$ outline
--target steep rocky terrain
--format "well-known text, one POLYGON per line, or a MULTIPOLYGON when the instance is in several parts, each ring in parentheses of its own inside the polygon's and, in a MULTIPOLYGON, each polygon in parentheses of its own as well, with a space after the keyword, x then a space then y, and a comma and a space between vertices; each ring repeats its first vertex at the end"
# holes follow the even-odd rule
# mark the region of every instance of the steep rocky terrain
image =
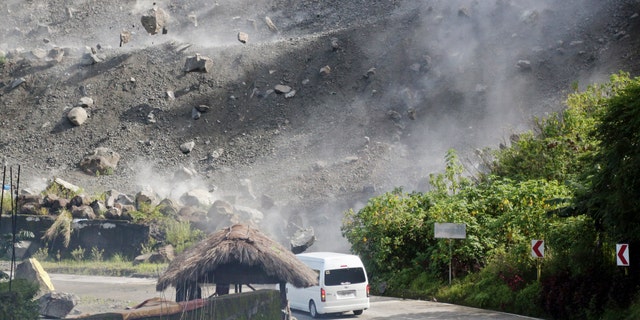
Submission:
POLYGON ((429 174, 441 170, 446 149, 457 148, 472 175, 478 169, 473 150, 504 144, 512 134, 529 128, 531 118, 562 109, 565 96, 577 83, 580 88, 620 70, 638 74, 640 3, 634 0, 509 1, 458 1, 360 0, 176 1, 4 0, 0 5, 0 55, 4 56, 0 74, 0 143, 6 165, 21 166, 21 186, 40 190, 51 177, 60 177, 95 195, 111 188, 132 193, 147 187, 170 198, 194 188, 207 188, 213 198, 234 198, 237 203, 265 211, 267 229, 277 230, 288 220, 316 228, 319 249, 343 250, 345 243, 339 239, 342 211, 360 207, 370 197, 401 185, 407 190, 425 190, 429 174), (113 174, 94 176, 82 172, 78 166, 83 157, 99 147, 107 147, 122 156, 113 174), (155 6, 169 15, 164 32, 152 35, 144 30, 140 18, 155 6), (66 115, 86 95, 94 100, 86 122, 78 126, 71 123, 66 115), (208 72, 184 72, 185 60, 196 54, 212 59, 214 67, 208 72), (296 91, 290 98, 272 91, 279 83, 296 91), (176 179, 174 173, 184 167, 196 174, 190 179, 176 179), (56 60, 45 56, 58 47, 65 53, 56 60), (191 152, 182 152, 181 144, 194 142, 191 152), (237 40, 239 31, 249 35, 245 44, 237 40), (129 42, 121 43, 121 33, 132 35, 129 42), (85 59, 93 50, 99 61, 85 59), (206 112, 196 113, 194 107, 207 106, 206 112))

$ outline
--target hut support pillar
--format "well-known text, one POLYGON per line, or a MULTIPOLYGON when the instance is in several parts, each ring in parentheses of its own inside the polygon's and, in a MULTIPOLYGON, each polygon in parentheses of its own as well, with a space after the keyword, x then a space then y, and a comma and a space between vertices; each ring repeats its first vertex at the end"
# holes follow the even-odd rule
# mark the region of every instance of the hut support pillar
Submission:
POLYGON ((291 310, 290 310, 288 301, 287 296, 286 287, 286 283, 282 282, 279 283, 279 288, 281 300, 282 320, 287 320, 291 319, 291 310))

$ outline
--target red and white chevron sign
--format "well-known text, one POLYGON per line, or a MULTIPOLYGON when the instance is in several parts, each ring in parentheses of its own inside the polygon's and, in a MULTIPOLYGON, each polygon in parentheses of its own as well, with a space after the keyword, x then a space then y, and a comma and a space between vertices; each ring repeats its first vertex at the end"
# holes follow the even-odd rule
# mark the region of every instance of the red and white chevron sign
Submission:
POLYGON ((629 266, 629 251, 628 244, 616 244, 616 252, 617 266, 629 266))
POLYGON ((542 240, 532 240, 531 243, 531 253, 532 257, 537 258, 543 258, 544 256, 544 241, 542 240))

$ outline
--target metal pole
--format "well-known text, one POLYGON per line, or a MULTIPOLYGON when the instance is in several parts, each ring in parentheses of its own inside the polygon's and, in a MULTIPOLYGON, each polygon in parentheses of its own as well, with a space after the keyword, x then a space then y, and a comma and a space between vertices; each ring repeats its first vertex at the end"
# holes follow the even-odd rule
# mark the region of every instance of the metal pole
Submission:
POLYGON ((448 239, 449 241, 450 257, 449 266, 449 285, 451 285, 452 281, 452 239, 448 239))
MULTIPOLYGON (((3 212, 4 194, 5 179, 6 175, 6 166, 4 166, 3 169, 2 188, 0 198, 0 222, 3 212)), ((0 224, 1 226, 1 222, 0 224)))
MULTIPOLYGON (((14 207, 13 186, 13 171, 11 166, 9 169, 10 175, 9 179, 10 183, 10 199, 11 203, 12 231, 12 239, 11 243, 12 247, 12 251, 10 264, 10 279, 14 278, 13 275, 15 268, 15 251, 16 229, 16 219, 14 207)), ((10 280, 9 285, 9 291, 12 291, 12 281, 10 280)))

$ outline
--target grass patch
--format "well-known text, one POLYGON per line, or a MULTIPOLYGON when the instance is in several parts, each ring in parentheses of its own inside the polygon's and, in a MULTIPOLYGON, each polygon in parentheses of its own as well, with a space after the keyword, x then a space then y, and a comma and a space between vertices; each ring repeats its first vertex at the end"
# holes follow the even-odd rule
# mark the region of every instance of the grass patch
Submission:
POLYGON ((59 261, 40 261, 43 268, 50 273, 74 274, 81 275, 118 276, 131 277, 131 276, 140 277, 157 277, 166 270, 168 264, 159 264, 143 263, 135 265, 129 261, 113 260, 105 261, 87 261, 65 260, 59 261))

